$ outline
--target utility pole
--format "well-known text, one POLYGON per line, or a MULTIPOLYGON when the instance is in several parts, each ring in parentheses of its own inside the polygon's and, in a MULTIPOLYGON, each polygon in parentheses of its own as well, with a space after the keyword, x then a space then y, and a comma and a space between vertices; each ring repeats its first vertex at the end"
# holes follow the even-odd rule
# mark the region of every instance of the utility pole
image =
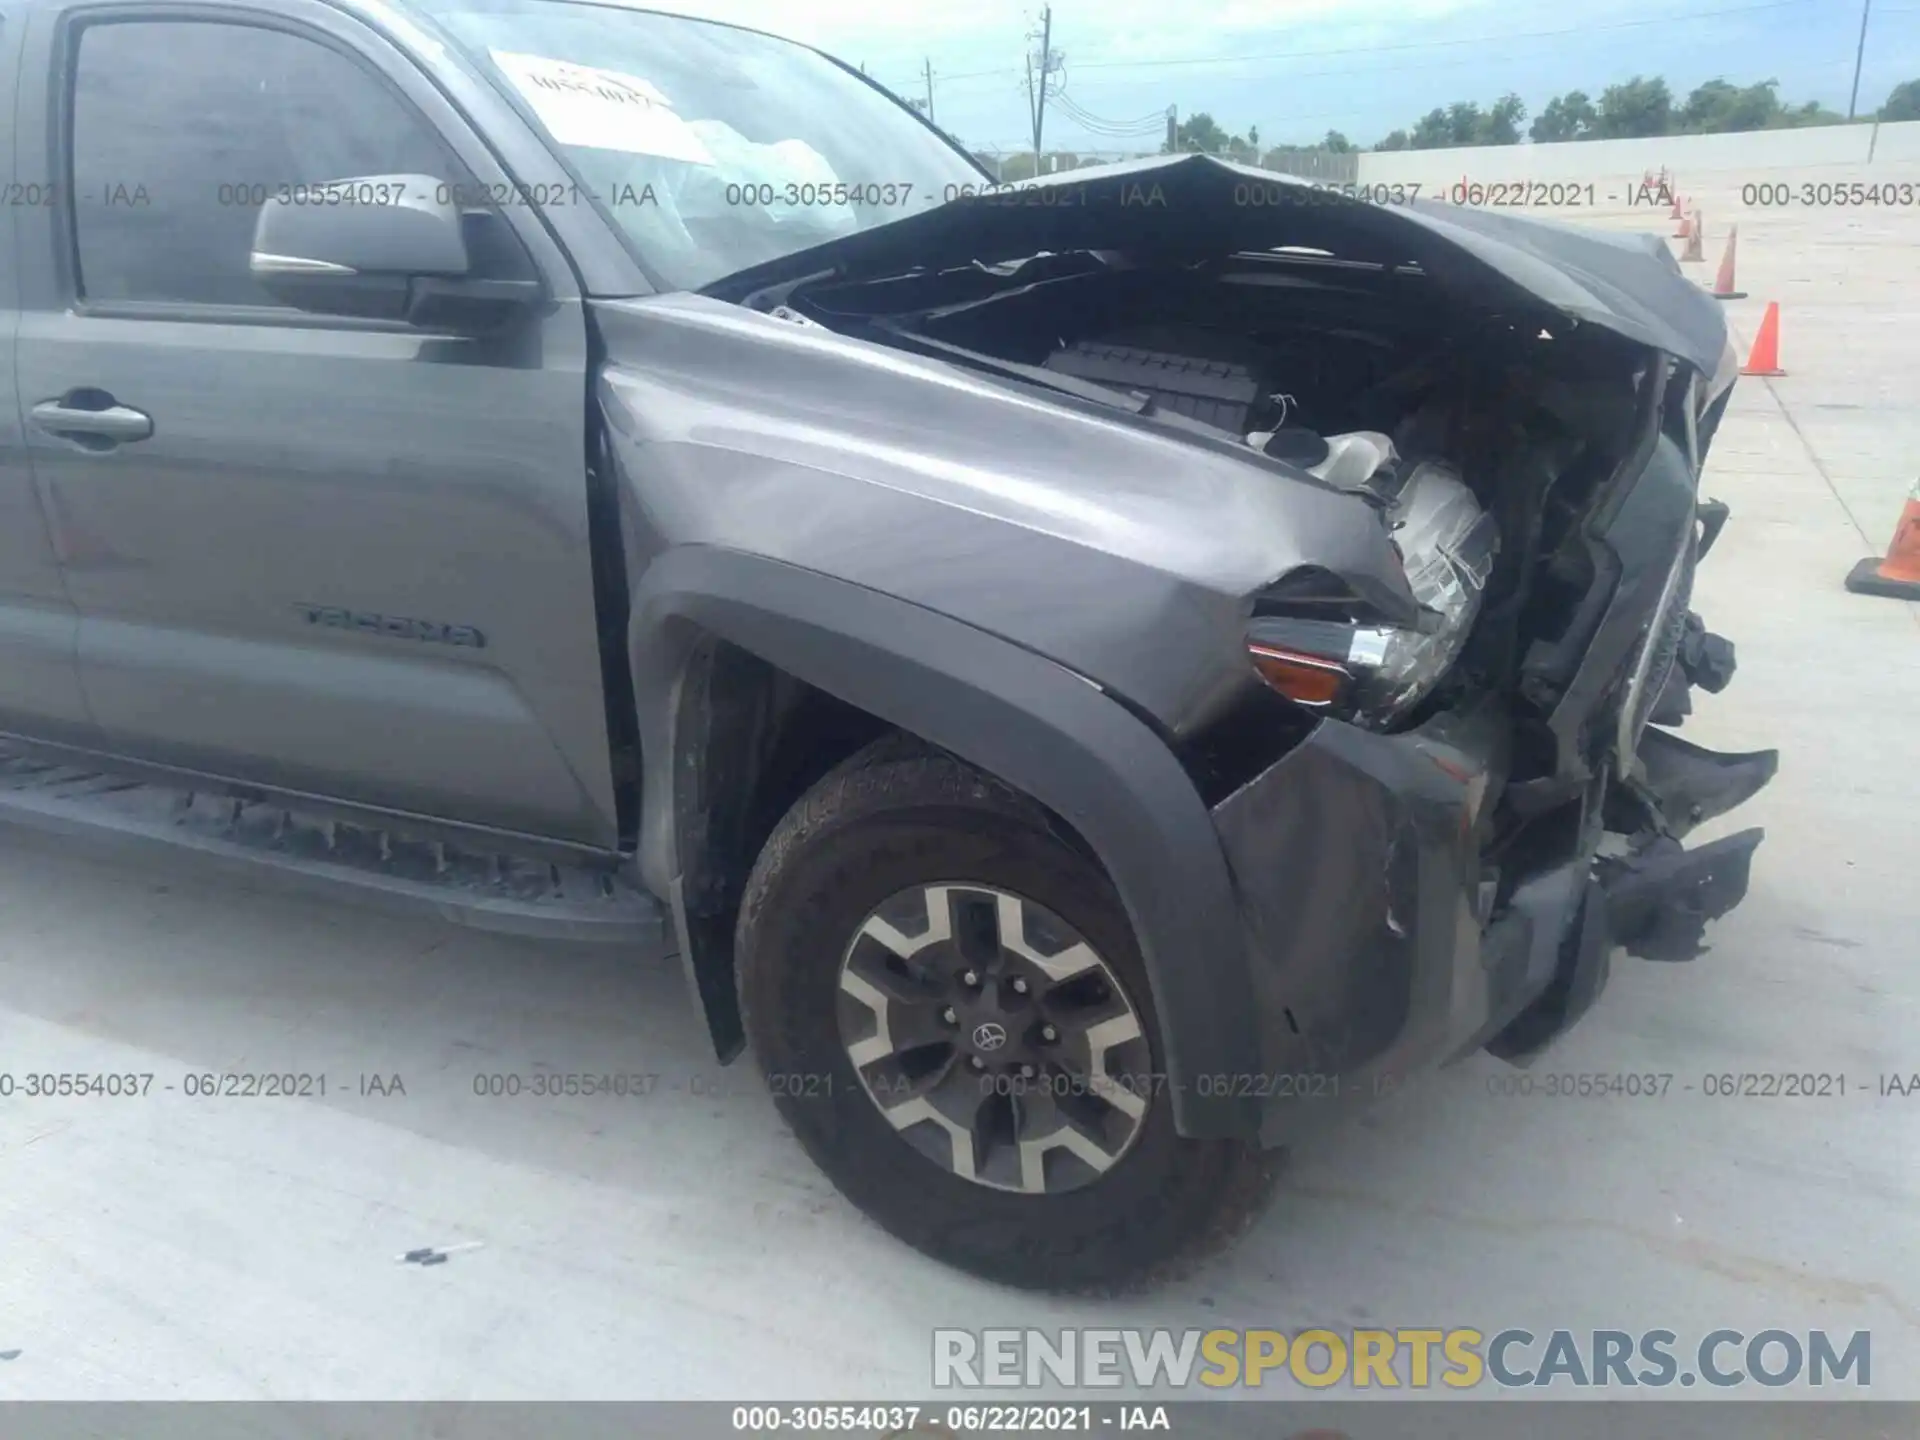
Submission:
POLYGON ((1166 116, 1166 138, 1165 143, 1166 153, 1172 154, 1177 152, 1177 105, 1169 105, 1166 116))
POLYGON ((1856 115, 1857 102, 1871 0, 1863 0, 1862 17, 1856 54, 1856 64, 1848 113, 1848 120, 1852 121, 1856 115))
POLYGON ((925 109, 927 117, 931 124, 934 120, 933 83, 930 58, 923 58, 923 73, 925 89, 925 109))
POLYGON ((1030 52, 1027 58, 1028 83, 1032 121, 1034 172, 1036 176, 1040 174, 1044 117, 1048 79, 1055 66, 1055 59, 1050 45, 1051 23, 1051 6, 1043 6, 1037 74, 1034 56, 1030 52))

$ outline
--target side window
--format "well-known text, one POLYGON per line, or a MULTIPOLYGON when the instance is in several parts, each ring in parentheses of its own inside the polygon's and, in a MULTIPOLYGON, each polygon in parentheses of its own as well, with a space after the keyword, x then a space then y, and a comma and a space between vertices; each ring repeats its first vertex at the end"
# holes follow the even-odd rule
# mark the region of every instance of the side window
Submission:
POLYGON ((71 180, 81 296, 96 299, 279 307, 249 276, 252 233, 261 204, 283 189, 360 176, 413 173, 459 182, 458 167, 437 136, 372 73, 337 50, 300 35, 246 24, 167 20, 94 23, 80 31, 73 87, 71 180))

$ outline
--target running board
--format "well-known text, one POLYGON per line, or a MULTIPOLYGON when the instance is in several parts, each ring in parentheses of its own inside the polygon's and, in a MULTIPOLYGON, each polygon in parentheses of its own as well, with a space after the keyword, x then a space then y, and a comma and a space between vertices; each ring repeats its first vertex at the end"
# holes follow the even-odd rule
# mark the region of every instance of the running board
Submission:
POLYGON ((0 749, 0 823, 144 853, 143 858, 183 857, 199 868, 224 868, 238 879, 321 893, 391 911, 432 915, 473 929, 530 937, 638 946, 655 955, 671 952, 664 910, 655 899, 613 871, 497 854, 305 814, 271 802, 237 800, 39 760, 0 749))

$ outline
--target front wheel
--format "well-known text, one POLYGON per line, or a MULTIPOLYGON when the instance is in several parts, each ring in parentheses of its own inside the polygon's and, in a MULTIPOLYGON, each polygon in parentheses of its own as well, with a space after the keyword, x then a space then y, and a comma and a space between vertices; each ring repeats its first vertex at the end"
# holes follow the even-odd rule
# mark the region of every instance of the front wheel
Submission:
POLYGON ((1244 1227, 1271 1184, 1269 1158, 1237 1142, 1188 1140, 1175 1134, 1149 987, 1126 914, 1101 870, 1051 827, 1046 814, 1018 793, 954 759, 884 742, 821 780, 777 826, 749 879, 739 924, 740 989, 748 1033, 781 1111, 810 1155, 844 1194, 885 1228, 922 1251, 991 1279, 1037 1288, 1079 1289, 1140 1279, 1244 1227))

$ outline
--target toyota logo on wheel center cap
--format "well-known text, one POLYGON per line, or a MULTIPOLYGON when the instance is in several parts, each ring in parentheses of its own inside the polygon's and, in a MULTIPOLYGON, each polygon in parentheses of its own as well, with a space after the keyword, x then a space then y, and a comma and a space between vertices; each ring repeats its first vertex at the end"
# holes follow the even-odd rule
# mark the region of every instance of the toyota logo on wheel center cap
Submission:
POLYGON ((1001 1024, 989 1021, 978 1025, 971 1034, 975 1048, 981 1051, 996 1051, 1007 1042, 1007 1032, 1001 1024))

